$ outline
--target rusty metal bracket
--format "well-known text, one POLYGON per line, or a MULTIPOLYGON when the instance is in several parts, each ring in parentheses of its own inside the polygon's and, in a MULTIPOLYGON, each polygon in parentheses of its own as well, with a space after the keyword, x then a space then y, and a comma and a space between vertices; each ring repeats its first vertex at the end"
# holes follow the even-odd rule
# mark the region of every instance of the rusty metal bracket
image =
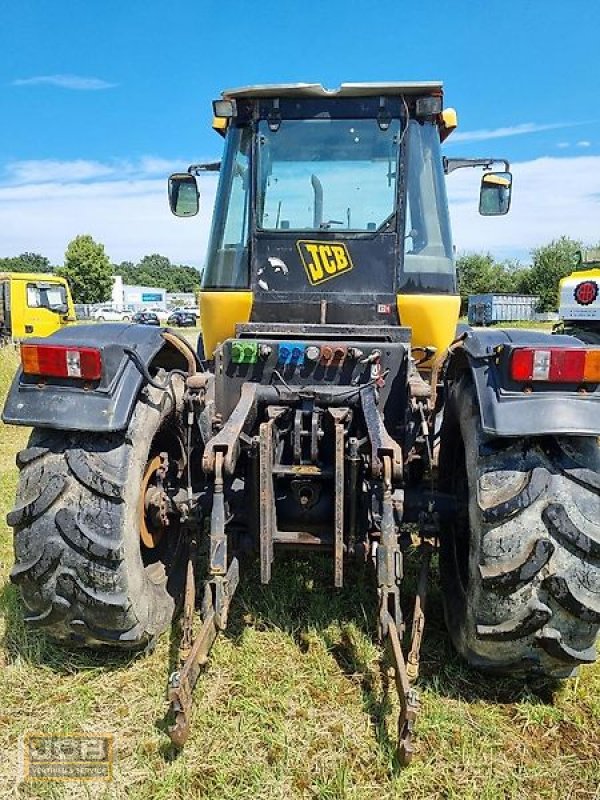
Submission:
POLYGON ((179 662, 184 663, 190 654, 193 643, 193 624, 196 601, 196 586, 195 577, 197 554, 197 541, 195 535, 191 536, 189 544, 184 600, 182 623, 182 634, 179 649, 179 662))
POLYGON ((420 703, 418 693, 410 684, 405 661, 401 645, 399 632, 393 619, 388 613, 386 621, 387 639, 394 669, 395 681, 400 703, 400 711, 398 721, 398 734, 397 755, 400 766, 405 766, 409 764, 412 758, 413 752, 412 738, 415 724, 420 708, 420 703))
POLYGON ((272 406, 267 408, 268 420, 259 425, 259 512, 261 583, 266 584, 270 582, 271 576, 271 567, 273 560, 273 543, 277 528, 273 473, 274 461, 274 429, 278 420, 287 413, 286 407, 272 406))
POLYGON ((373 478, 383 478, 383 461, 385 456, 390 457, 392 468, 391 477, 394 484, 398 485, 401 481, 403 472, 403 461, 402 450, 395 440, 388 433, 378 407, 376 391, 374 386, 367 384, 360 392, 360 400, 371 449, 371 467, 373 478))
POLYGON ((380 607, 378 636, 382 639, 387 635, 387 621, 388 617, 392 619, 399 630, 403 632, 403 624, 400 603, 400 585, 403 575, 403 560, 394 513, 392 485, 392 473, 393 467, 391 457, 386 455, 382 457, 383 467, 383 504, 380 541, 377 547, 375 560, 380 607))
POLYGON ((334 519, 334 584, 337 589, 343 586, 344 529, 344 499, 345 493, 344 470, 344 456, 345 422, 349 415, 349 408, 340 407, 327 409, 334 420, 335 436, 334 519))
POLYGON ((407 658, 407 673, 410 680, 415 681, 419 676, 420 652, 425 626, 425 608, 431 559, 434 549, 433 543, 424 539, 419 548, 421 555, 421 563, 418 580, 413 617, 411 636, 411 648, 407 658))
POLYGON ((222 575, 226 574, 227 556, 227 539, 225 531, 225 505, 223 472, 224 454, 218 450, 215 454, 215 466, 212 505, 210 524, 210 540, 209 571, 212 576, 222 575))
POLYGON ((426 549, 419 584, 419 595, 421 601, 416 610, 421 609, 421 615, 415 618, 411 651, 412 661, 408 670, 401 644, 401 639, 404 629, 400 600, 400 586, 403 575, 402 555, 393 507, 393 465, 391 456, 385 453, 382 457, 383 483, 383 500, 380 539, 376 552, 376 566, 379 601, 378 625, 380 638, 388 647, 391 656, 396 686, 400 703, 397 754, 399 764, 405 766, 410 762, 413 752, 412 739, 414 726, 420 707, 418 694, 410 683, 410 676, 418 674, 418 661, 424 621, 423 611, 429 563, 431 553, 426 549))
POLYGON ((256 417, 257 409, 257 393, 259 384, 248 382, 242 385, 240 400, 220 431, 216 434, 206 444, 202 460, 202 470, 208 474, 214 472, 216 453, 220 451, 224 453, 224 470, 229 475, 233 475, 240 453, 241 434, 252 426, 256 417))
POLYGON ((239 581, 239 563, 234 557, 225 576, 219 576, 206 583, 204 596, 202 624, 197 636, 192 640, 193 608, 190 604, 195 603, 195 583, 193 571, 188 560, 188 581, 186 581, 183 635, 179 651, 180 655, 180 668, 170 676, 168 691, 169 709, 168 715, 174 717, 174 723, 168 730, 171 741, 178 747, 182 747, 189 736, 193 698, 193 690, 202 668, 207 662, 209 653, 219 631, 225 627, 231 600, 239 581))

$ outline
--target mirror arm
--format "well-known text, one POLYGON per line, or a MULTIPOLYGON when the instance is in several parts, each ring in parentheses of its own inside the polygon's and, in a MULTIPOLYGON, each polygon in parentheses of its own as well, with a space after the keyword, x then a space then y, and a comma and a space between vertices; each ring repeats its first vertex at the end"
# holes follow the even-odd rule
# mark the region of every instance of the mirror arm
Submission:
POLYGON ((488 158, 473 159, 465 158, 451 158, 443 157, 443 166, 445 174, 449 174, 455 170, 469 167, 474 168, 481 167, 486 170, 490 170, 494 164, 503 164, 505 173, 510 171, 510 165, 508 161, 504 159, 488 158))
POLYGON ((207 162, 199 164, 193 164, 189 166, 187 171, 190 175, 197 176, 203 172, 216 172, 220 171, 221 164, 220 160, 215 162, 207 162))

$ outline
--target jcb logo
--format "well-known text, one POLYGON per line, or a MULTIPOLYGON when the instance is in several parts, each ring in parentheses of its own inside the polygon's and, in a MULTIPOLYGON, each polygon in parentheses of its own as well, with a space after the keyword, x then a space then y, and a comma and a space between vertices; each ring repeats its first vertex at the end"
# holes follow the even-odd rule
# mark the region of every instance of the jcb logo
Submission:
POLYGON ((352 269, 353 265, 346 245, 342 243, 327 243, 316 241, 305 241, 297 241, 297 246, 309 280, 312 285, 317 285, 352 269))

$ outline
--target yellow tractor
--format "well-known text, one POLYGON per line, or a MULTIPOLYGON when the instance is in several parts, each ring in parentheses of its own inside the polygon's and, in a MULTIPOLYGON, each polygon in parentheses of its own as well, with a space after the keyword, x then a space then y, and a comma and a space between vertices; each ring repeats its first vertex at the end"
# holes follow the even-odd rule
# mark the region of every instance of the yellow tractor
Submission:
POLYGON ((484 671, 561 678, 595 659, 600 616, 600 350, 572 337, 520 330, 457 330, 459 304, 444 176, 461 167, 483 167, 479 212, 490 216, 508 212, 512 185, 508 162, 501 159, 447 159, 440 146, 456 125, 456 113, 444 108, 441 82, 346 84, 332 91, 315 84, 260 86, 227 91, 214 104, 214 126, 225 139, 222 161, 192 166, 168 179, 171 211, 190 218, 198 211, 198 182, 206 171, 220 174, 200 301, 202 333, 197 352, 173 332, 120 324, 81 326, 27 342, 4 411, 4 421, 34 427, 30 443, 17 459, 22 473, 14 510, 7 516, 16 540, 12 578, 20 587, 29 623, 74 646, 143 648, 183 613, 179 666, 169 681, 172 742, 181 746, 188 736, 194 686, 217 634, 224 629, 240 573, 239 552, 256 552, 262 582, 268 584, 282 549, 319 550, 331 555, 331 569, 322 578, 340 588, 348 578, 348 562, 355 559, 369 566, 379 605, 373 627, 388 648, 399 694, 398 758, 408 762, 419 703, 416 689, 430 560, 438 553, 447 628, 454 645, 469 663, 484 671), (421 561, 411 617, 400 604, 406 558, 421 561))
POLYGON ((75 312, 68 285, 64 279, 52 274, 32 273, 0 273, 0 340, 19 340, 31 337, 45 337, 57 331, 63 326, 75 320, 75 312))

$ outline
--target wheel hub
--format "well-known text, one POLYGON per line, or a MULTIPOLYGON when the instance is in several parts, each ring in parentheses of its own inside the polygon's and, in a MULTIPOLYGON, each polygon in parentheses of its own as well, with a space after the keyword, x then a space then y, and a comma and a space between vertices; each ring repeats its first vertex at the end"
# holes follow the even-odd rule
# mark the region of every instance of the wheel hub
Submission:
POLYGON ((169 523, 168 511, 169 505, 168 497, 164 488, 163 482, 167 474, 169 465, 168 454, 164 452, 150 459, 147 465, 142 482, 141 490, 140 527, 140 536, 144 545, 149 548, 155 548, 161 540, 169 523))

